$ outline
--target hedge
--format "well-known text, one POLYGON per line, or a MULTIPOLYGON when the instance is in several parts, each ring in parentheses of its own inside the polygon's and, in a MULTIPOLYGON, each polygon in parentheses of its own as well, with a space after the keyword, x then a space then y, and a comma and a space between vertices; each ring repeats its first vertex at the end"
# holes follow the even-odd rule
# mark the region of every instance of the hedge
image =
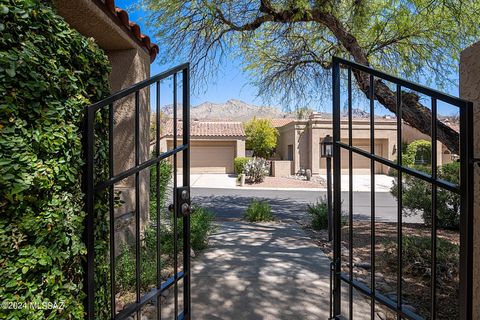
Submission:
MULTIPOLYGON (((82 173, 83 160, 81 131, 83 112, 86 105, 105 97, 109 94, 108 77, 110 69, 107 58, 92 40, 87 39, 74 30, 47 5, 38 0, 0 0, 0 200, 0 295, 2 304, 0 319, 84 319, 83 267, 86 251, 82 238, 85 213, 83 212, 82 173)), ((104 174, 105 146, 98 143, 96 161, 100 169, 100 174, 104 174)), ((96 134, 102 134, 101 128, 96 134)))
POLYGON ((249 160, 253 158, 251 157, 236 157, 234 160, 234 167, 235 173, 240 174, 244 172, 244 167, 249 160))

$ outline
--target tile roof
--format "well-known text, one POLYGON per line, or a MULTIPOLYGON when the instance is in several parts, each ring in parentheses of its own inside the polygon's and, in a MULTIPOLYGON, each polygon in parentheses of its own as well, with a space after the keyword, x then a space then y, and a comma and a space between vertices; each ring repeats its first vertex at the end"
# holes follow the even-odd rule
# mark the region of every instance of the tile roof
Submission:
MULTIPOLYGON (((232 137, 241 137, 245 136, 242 122, 220 121, 190 121, 190 136, 203 136, 207 137, 209 136, 232 137)), ((172 136, 173 128, 173 120, 169 119, 164 126, 165 130, 164 136, 172 136)), ((177 127, 177 135, 182 135, 183 122, 178 120, 177 127)))
POLYGON ((284 126, 290 123, 296 119, 286 118, 279 118, 277 119, 271 119, 272 125, 277 128, 284 126))
POLYGON ((155 60, 156 56, 159 52, 159 48, 156 44, 151 42, 150 37, 141 33, 141 29, 139 25, 129 20, 129 16, 127 11, 115 6, 115 0, 101 0, 104 6, 115 15, 118 19, 132 34, 142 45, 149 52, 151 64, 155 60))

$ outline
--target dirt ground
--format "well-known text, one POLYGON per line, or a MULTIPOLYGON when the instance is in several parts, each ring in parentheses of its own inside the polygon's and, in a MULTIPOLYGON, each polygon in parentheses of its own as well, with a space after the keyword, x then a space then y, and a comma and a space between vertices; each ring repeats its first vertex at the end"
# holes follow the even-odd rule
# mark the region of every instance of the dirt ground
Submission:
MULTIPOLYGON (((397 266, 386 262, 385 250, 389 250, 390 257, 396 257, 396 246, 391 244, 397 242, 397 223, 376 222, 375 227, 375 268, 376 288, 378 292, 395 301, 397 296, 397 266)), ((353 278, 369 286, 371 282, 371 221, 354 221, 353 234, 353 278)), ((429 273, 422 276, 414 276, 404 272, 402 279, 402 299, 406 307, 425 318, 430 318, 431 292, 431 277, 429 273)), ((437 286, 437 319, 458 319, 458 276, 452 276, 452 280, 439 282, 437 286)), ((333 254, 326 230, 315 231, 307 227, 307 231, 312 238, 332 260, 333 254)), ((342 271, 347 273, 350 271, 349 264, 349 226, 344 226, 342 230, 342 271)), ((430 228, 417 224, 402 224, 402 235, 424 237, 431 237, 430 228)), ((459 245, 459 236, 458 232, 443 230, 437 230, 437 238, 459 245)), ((385 320, 396 319, 394 315, 385 308, 377 304, 378 313, 381 313, 380 318, 385 320)), ((410 263, 409 257, 404 257, 404 263, 410 263)))

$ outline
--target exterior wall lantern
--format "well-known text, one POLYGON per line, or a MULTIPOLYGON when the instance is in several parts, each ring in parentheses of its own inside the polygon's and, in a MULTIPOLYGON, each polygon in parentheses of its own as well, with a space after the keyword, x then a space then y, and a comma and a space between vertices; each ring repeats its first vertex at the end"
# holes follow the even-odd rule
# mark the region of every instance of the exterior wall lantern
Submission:
POLYGON ((321 157, 324 158, 331 158, 333 155, 333 139, 330 135, 326 135, 324 139, 322 140, 321 145, 321 157))
POLYGON ((330 135, 326 135, 324 139, 322 140, 321 145, 321 158, 326 158, 326 165, 327 187, 327 199, 328 221, 328 239, 330 242, 333 238, 333 232, 332 234, 333 226, 333 217, 332 194, 332 189, 331 166, 332 168, 331 162, 333 155, 333 139, 330 135))

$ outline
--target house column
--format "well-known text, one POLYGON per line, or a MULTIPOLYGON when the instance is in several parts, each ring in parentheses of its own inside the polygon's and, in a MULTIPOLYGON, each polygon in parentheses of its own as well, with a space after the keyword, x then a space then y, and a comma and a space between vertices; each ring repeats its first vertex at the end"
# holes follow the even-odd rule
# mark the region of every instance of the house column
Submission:
MULTIPOLYGON (((474 102, 474 155, 476 158, 480 157, 480 42, 477 43, 462 51, 460 61, 460 94, 461 98, 474 102)), ((476 165, 474 167, 474 232, 474 256, 473 305, 473 319, 480 319, 480 167, 476 165)))

